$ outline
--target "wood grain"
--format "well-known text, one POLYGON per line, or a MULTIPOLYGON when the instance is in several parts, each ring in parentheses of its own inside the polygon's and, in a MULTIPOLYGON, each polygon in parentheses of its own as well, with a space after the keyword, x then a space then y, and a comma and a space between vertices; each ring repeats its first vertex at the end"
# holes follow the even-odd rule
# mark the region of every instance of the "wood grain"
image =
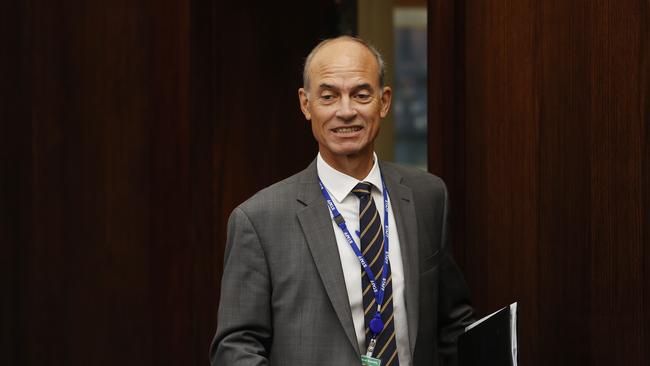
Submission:
POLYGON ((528 365, 574 365, 645 364, 650 361, 646 347, 650 325, 647 314, 648 294, 648 227, 650 208, 648 199, 649 83, 648 31, 650 15, 647 1, 565 1, 483 2, 467 0, 455 3, 453 11, 440 7, 440 2, 430 2, 434 20, 451 13, 457 26, 444 28, 431 23, 430 73, 430 104, 446 111, 429 116, 431 170, 442 175, 450 185, 451 201, 463 205, 455 210, 453 227, 458 257, 470 285, 479 313, 484 314, 517 299, 521 307, 521 363, 528 365), (457 58, 453 63, 439 61, 451 54, 457 58), (441 48, 439 39, 449 40, 441 48))

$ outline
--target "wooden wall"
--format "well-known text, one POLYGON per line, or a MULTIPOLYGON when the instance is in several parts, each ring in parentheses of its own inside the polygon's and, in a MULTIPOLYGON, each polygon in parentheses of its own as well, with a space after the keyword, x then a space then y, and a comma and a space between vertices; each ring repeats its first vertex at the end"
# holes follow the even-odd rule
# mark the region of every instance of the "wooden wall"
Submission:
POLYGON ((650 363, 650 248, 650 4, 646 1, 555 1, 440 1, 430 1, 430 137, 430 168, 449 182, 454 213, 454 232, 458 259, 464 270, 478 311, 483 315, 513 300, 520 301, 520 359, 522 365, 644 365, 650 363))
POLYGON ((304 56, 319 38, 337 33, 338 4, 328 0, 301 3, 302 15, 296 16, 294 3, 218 2, 204 0, 116 1, 105 2, 28 0, 4 3, 0 18, 0 139, 2 159, 0 186, 0 285, 0 365, 205 365, 208 361, 208 347, 215 329, 226 221, 231 209, 258 189, 305 167, 315 157, 316 149, 309 126, 300 113, 297 96, 304 56))

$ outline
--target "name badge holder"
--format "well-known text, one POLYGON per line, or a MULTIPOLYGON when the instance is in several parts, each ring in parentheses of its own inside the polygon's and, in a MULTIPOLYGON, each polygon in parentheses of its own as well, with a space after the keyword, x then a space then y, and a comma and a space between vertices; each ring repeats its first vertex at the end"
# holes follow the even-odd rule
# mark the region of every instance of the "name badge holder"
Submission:
POLYGON ((375 275, 364 257, 359 247, 353 238, 348 229, 344 219, 336 207, 330 195, 319 177, 319 185, 328 207, 336 224, 342 231, 346 240, 352 248, 368 278, 372 288, 377 307, 375 314, 368 324, 372 335, 366 354, 362 356, 362 365, 380 365, 380 360, 372 357, 378 336, 384 328, 384 324, 381 315, 382 306, 386 287, 389 264, 389 240, 388 193, 383 176, 381 176, 384 204, 384 261, 382 267, 381 285, 378 287, 375 280, 375 275))

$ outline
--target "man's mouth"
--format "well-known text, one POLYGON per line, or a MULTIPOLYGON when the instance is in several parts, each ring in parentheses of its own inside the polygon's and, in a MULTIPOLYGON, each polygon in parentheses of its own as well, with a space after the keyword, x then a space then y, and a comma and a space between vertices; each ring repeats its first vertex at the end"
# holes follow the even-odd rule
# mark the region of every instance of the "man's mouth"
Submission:
POLYGON ((359 131, 363 128, 359 126, 353 126, 351 127, 341 127, 332 129, 333 132, 336 133, 341 133, 341 134, 358 132, 359 131))

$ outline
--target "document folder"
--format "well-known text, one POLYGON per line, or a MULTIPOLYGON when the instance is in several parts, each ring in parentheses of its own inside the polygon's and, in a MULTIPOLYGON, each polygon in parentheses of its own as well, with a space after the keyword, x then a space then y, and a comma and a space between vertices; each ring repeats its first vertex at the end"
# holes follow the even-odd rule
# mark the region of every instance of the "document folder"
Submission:
POLYGON ((465 332, 459 336, 458 343, 458 366, 517 366, 517 304, 516 302, 485 317, 466 327, 465 332))

